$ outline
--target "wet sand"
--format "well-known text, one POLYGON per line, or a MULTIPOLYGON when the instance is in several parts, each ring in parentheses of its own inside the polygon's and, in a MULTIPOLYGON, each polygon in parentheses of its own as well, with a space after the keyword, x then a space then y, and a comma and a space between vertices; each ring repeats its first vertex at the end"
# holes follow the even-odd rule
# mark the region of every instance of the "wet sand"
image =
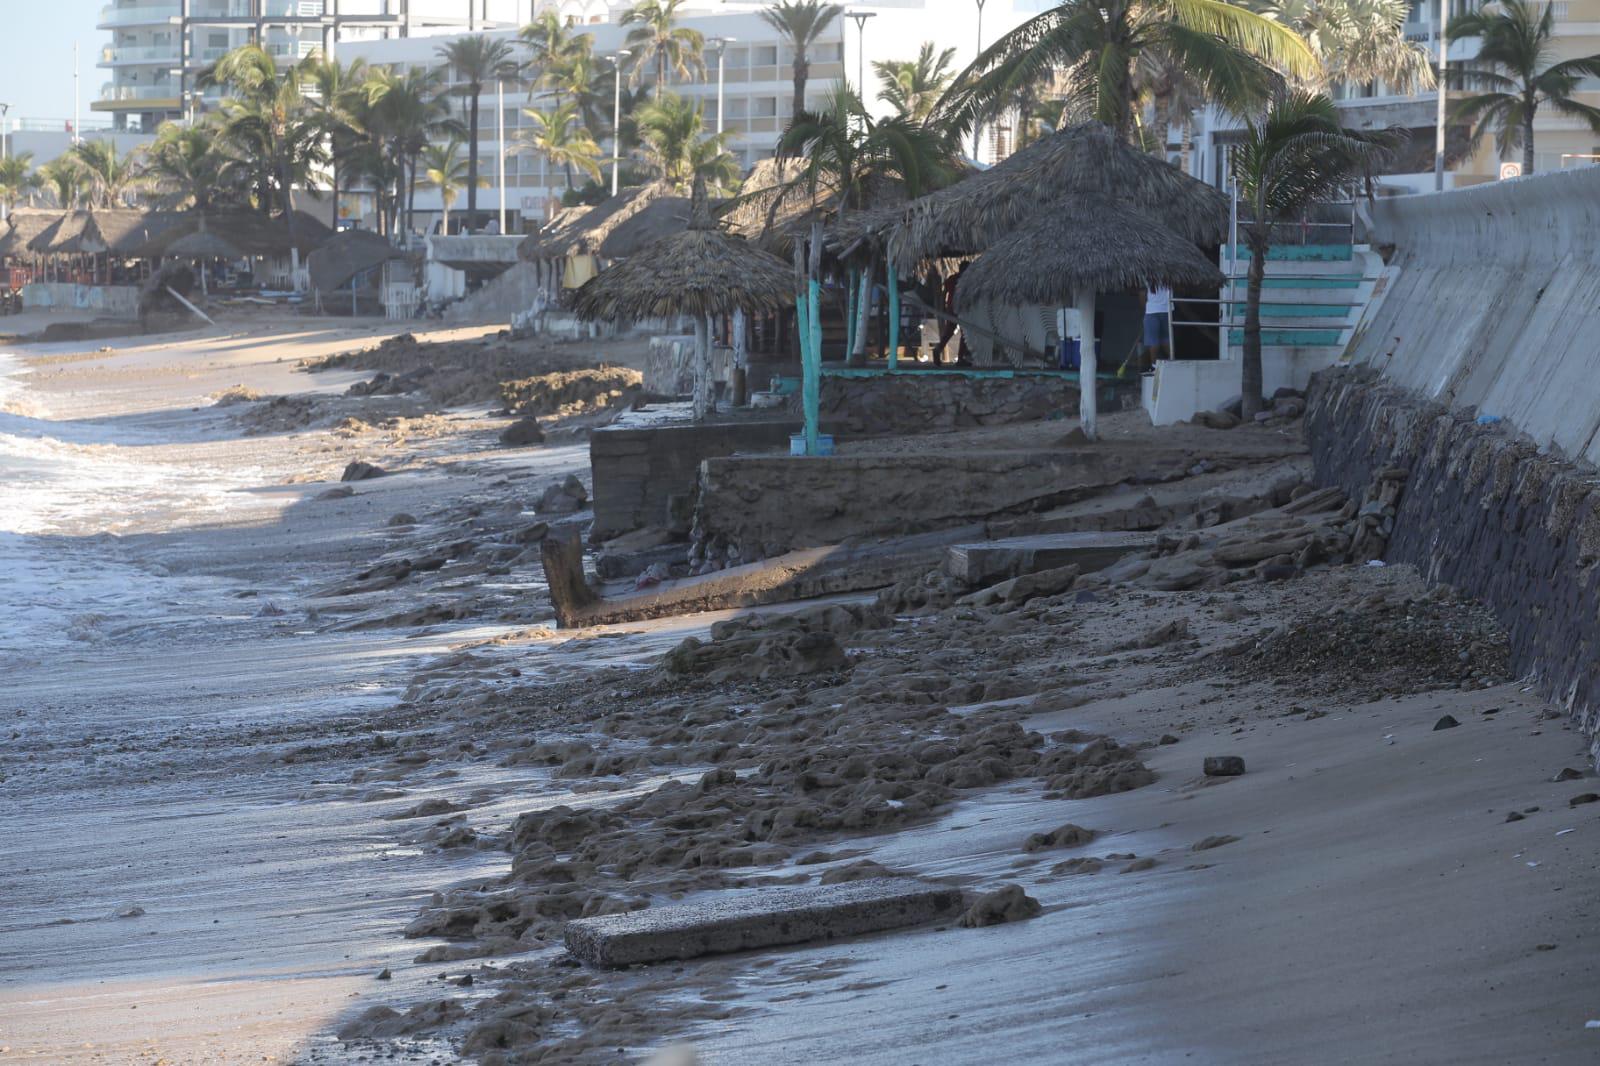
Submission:
POLYGON ((980 890, 1015 882, 1044 906, 1040 917, 981 929, 926 929, 746 955, 591 981, 643 1012, 596 1061, 639 1059, 668 1039, 688 1040, 707 1063, 1591 1062, 1597 1054, 1596 964, 1584 941, 1596 906, 1596 804, 1567 805, 1596 782, 1551 778, 1584 762, 1578 734, 1516 683, 1372 699, 1357 677, 1243 676, 1219 654, 1329 606, 1420 596, 1423 585, 1404 568, 1316 570, 1293 583, 1174 593, 1109 588, 1088 602, 1049 596, 1017 612, 951 609, 845 637, 851 664, 842 672, 649 690, 654 658, 725 615, 564 634, 543 629, 536 566, 493 578, 463 572, 363 599, 356 622, 456 594, 475 612, 460 623, 347 629, 313 597, 374 557, 490 520, 470 513, 586 465, 581 445, 501 452, 479 413, 451 412, 444 431, 422 440, 348 439, 320 429, 241 439, 227 411, 189 409, 234 383, 265 392, 340 391, 362 374, 293 375, 291 360, 352 345, 347 324, 298 324, 245 336, 194 336, 124 352, 53 353, 30 384, 51 415, 126 434, 119 456, 189 471, 221 496, 158 479, 153 508, 75 512, 53 546, 91 569, 102 556, 133 575, 69 640, 12 652, 0 717, 15 732, 1 762, 0 1061, 455 1061, 466 1027, 502 997, 546 1011, 557 974, 554 944, 480 957, 463 940, 399 935, 450 886, 500 891, 516 816, 560 804, 601 812, 708 769, 689 744, 670 766, 670 744, 619 773, 576 773, 520 755, 570 738, 638 755, 652 715, 733 727, 770 702, 863 700, 840 728, 871 726, 873 673, 890 663, 937 700, 942 677, 955 720, 1117 737, 1155 774, 1154 784, 1087 798, 1047 798, 1034 776, 962 788, 929 819, 794 843, 795 854, 826 846, 838 859, 801 865, 790 856, 728 872, 737 879, 807 877, 865 859, 980 890), (442 1026, 346 1046, 332 1034, 376 1004, 396 1007, 459 1002, 442 1026), (343 500, 316 500, 353 457, 402 466, 343 500), (1097 831, 1086 846, 1026 852, 1026 838, 1071 822, 1097 831), (1244 777, 1202 777, 1204 755, 1242 755, 1244 777), (461 809, 443 820, 393 818, 430 799, 461 809), (482 846, 436 847, 445 829, 470 829, 482 846), (411 962, 432 949, 462 949, 461 960, 411 962), (400 510, 423 519, 407 533, 386 524, 400 510), (678 1027, 648 1014, 652 1004, 683 1015, 678 1027), (1181 620, 1182 636, 1141 639, 1181 620))

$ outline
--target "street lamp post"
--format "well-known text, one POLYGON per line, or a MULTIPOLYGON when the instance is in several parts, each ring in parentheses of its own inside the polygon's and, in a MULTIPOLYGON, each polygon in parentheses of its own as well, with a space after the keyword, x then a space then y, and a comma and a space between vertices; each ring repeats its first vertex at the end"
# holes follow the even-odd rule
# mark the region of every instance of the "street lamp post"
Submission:
POLYGON ((622 60, 632 55, 631 50, 621 49, 616 54, 614 62, 614 103, 613 126, 613 159, 611 185, 611 192, 614 197, 619 191, 620 154, 620 90, 622 78, 622 60))
POLYGON ((720 137, 724 131, 724 63, 727 46, 731 43, 735 43, 737 39, 730 37, 719 37, 712 40, 717 49, 717 105, 716 134, 720 137))
POLYGON ((504 115, 505 116, 503 82, 497 79, 496 84, 497 114, 497 181, 499 197, 498 212, 499 231, 502 236, 507 233, 505 160, 507 147, 505 138, 504 115))
POLYGON ((1435 159, 1434 163, 1436 191, 1443 191, 1446 138, 1445 130, 1447 102, 1446 77, 1447 61, 1447 42, 1446 37, 1448 0, 1439 0, 1437 109, 1436 120, 1435 159))
POLYGON ((864 11, 850 11, 845 14, 856 23, 858 30, 858 90, 864 103, 866 96, 864 75, 865 58, 864 29, 867 20, 876 16, 876 12, 864 11))
MULTIPOLYGON (((982 35, 983 13, 986 0, 976 0, 977 12, 977 42, 976 46, 977 56, 981 56, 983 51, 982 35)), ((977 162, 980 149, 982 125, 980 120, 975 115, 973 134, 973 161, 977 162)))
POLYGON ((9 115, 10 104, 5 103, 0 103, 0 162, 8 157, 9 115))

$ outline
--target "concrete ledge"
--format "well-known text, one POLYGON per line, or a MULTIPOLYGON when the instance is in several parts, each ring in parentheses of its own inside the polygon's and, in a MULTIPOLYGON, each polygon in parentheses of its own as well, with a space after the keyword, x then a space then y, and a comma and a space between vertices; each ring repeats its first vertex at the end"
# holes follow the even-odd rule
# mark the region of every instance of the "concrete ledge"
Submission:
POLYGON ((621 967, 861 934, 918 925, 957 913, 962 897, 958 889, 902 879, 870 879, 825 887, 774 889, 750 895, 571 921, 566 926, 565 941, 568 951, 589 965, 621 967))
POLYGON ((948 575, 974 587, 986 585, 1012 577, 1075 564, 1084 573, 1105 568, 1129 553, 1152 549, 1156 538, 1153 532, 1096 531, 1028 536, 954 545, 948 551, 945 564, 948 575))

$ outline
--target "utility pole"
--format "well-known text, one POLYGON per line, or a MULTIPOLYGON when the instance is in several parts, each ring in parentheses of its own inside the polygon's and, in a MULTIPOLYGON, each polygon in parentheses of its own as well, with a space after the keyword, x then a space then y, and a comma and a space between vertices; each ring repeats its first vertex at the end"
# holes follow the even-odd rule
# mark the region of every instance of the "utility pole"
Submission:
POLYGON ((1436 191, 1443 191, 1445 162, 1447 97, 1446 82, 1447 60, 1447 10, 1449 0, 1439 0, 1437 108, 1434 169, 1436 191))
MULTIPOLYGON (((614 88, 613 155, 611 185, 611 192, 614 197, 619 191, 620 153, 620 89, 622 78, 622 61, 632 55, 631 50, 621 49, 616 54, 614 62, 614 88)), ((719 124, 720 122, 720 104, 719 106, 719 124)))
POLYGON ((497 180, 499 192, 499 229, 502 236, 507 234, 505 164, 506 150, 504 120, 504 103, 503 82, 496 80, 497 106, 497 180))
POLYGON ((716 135, 721 136, 724 131, 724 62, 727 45, 735 42, 736 38, 726 37, 719 37, 712 39, 717 48, 717 106, 716 135))

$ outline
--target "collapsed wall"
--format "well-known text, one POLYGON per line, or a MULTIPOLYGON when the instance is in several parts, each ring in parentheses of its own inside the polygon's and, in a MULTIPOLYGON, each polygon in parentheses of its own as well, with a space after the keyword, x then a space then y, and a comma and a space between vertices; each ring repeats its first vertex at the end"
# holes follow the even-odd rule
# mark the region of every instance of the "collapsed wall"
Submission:
POLYGON ((1591 463, 1600 456, 1600 386, 1594 371, 1600 348, 1600 168, 1382 202, 1375 209, 1377 239, 1394 245, 1387 297, 1358 341, 1351 368, 1323 372, 1313 386, 1306 423, 1318 482, 1355 494, 1386 468, 1401 467, 1409 473, 1389 533, 1386 560, 1414 564, 1431 580, 1450 584, 1488 604, 1511 635, 1513 668, 1534 678, 1544 695, 1567 705, 1596 755, 1600 713, 1600 486, 1591 463))

